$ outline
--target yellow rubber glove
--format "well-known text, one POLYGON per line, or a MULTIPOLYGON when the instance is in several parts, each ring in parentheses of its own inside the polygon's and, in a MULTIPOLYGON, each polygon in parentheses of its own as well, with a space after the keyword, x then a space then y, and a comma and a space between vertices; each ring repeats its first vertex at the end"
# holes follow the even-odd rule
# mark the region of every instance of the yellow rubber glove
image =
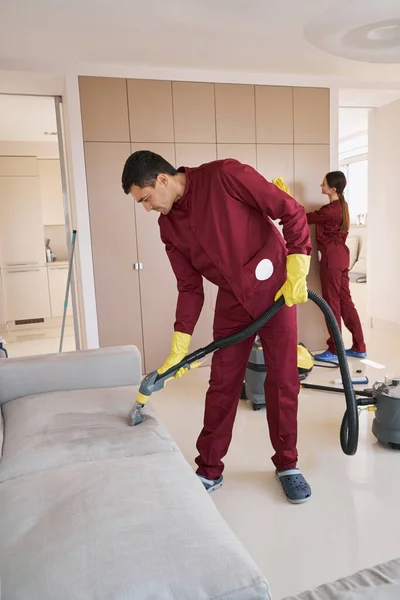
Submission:
POLYGON ((283 295, 287 306, 292 306, 296 304, 306 302, 308 298, 307 285, 306 277, 309 271, 311 258, 310 256, 302 254, 292 254, 287 256, 286 262, 287 270, 287 280, 275 296, 275 301, 283 295))
POLYGON ((284 178, 278 177, 274 179, 273 178, 272 182, 274 185, 289 195, 291 195, 290 192, 290 190, 283 179, 284 178))
MULTIPOLYGON (((158 373, 162 374, 172 367, 180 362, 188 353, 192 335, 179 332, 174 332, 172 342, 170 354, 162 366, 158 369, 158 373)), ((175 375, 174 378, 179 378, 189 371, 185 368, 181 368, 175 375)), ((200 363, 198 362, 191 363, 191 369, 198 367, 200 363)))

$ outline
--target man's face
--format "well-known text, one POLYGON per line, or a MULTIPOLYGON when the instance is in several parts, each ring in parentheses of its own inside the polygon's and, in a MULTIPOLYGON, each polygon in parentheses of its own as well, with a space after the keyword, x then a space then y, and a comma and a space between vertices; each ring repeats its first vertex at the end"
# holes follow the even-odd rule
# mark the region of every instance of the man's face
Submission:
POLYGON ((135 201, 143 206, 147 212, 155 211, 167 216, 173 205, 174 200, 169 178, 165 175, 160 174, 156 180, 155 187, 149 186, 142 188, 132 185, 130 192, 135 201))

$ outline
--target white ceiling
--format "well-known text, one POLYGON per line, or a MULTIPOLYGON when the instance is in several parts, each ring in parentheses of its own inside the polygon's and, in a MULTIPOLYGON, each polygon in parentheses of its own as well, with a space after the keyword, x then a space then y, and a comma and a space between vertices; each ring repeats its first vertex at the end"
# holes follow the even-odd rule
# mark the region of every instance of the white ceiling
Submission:
MULTIPOLYGON (((385 41, 392 64, 373 63, 350 59, 352 45, 354 53, 358 53, 365 40, 347 36, 359 27, 374 21, 400 17, 400 2, 396 0, 226 0, 114 0, 69 0, 65 2, 50 0, 2 0, 0 11, 1 32, 0 41, 0 70, 68 71, 73 66, 102 64, 191 69, 227 70, 240 72, 341 77, 351 80, 400 82, 400 64, 393 64, 393 57, 400 56, 400 40, 393 34, 391 39, 385 41), (330 44, 334 29, 335 45, 330 44), (337 15, 334 24, 332 15, 337 15)), ((367 49, 366 60, 385 60, 380 43, 375 45, 376 53, 371 57, 371 44, 367 49)))

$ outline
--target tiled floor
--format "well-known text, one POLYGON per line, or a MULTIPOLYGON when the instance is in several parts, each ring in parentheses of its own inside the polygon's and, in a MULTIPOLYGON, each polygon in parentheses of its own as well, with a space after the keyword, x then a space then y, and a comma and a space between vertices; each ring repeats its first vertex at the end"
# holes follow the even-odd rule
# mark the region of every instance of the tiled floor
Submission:
MULTIPOLYGON (((212 495, 218 509, 250 552, 269 580, 274 599, 278 600, 377 563, 400 556, 400 522, 398 509, 400 490, 400 452, 386 449, 377 444, 371 432, 373 413, 363 411, 360 416, 360 436, 358 452, 354 457, 348 457, 340 450, 339 429, 345 406, 344 396, 303 390, 300 397, 299 422, 299 463, 313 488, 313 496, 309 503, 297 507, 287 503, 274 477, 272 464, 269 459, 272 454, 265 419, 265 411, 254 412, 246 402, 240 401, 232 445, 225 461, 225 485, 212 495)), ((165 390, 154 395, 151 401, 192 465, 196 455, 195 443, 202 424, 204 397, 208 383, 209 369, 202 368, 168 385, 165 390)), ((363 318, 370 359, 387 366, 380 370, 351 361, 352 368, 362 367, 372 383, 388 374, 400 373, 400 353, 397 336, 393 330, 367 328, 368 319, 363 318)), ((335 371, 314 368, 308 382, 323 382, 327 384, 340 375, 335 371)), ((353 294, 362 313, 363 290, 358 286, 353 294)))

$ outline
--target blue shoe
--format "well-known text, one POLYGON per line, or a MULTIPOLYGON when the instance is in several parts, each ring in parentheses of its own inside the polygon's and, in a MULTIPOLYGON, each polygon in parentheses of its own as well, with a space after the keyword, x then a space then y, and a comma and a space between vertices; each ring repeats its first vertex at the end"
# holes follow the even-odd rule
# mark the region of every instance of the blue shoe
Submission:
POLYGON ((366 352, 358 352, 352 349, 347 349, 346 352, 347 357, 356 358, 361 359, 366 358, 367 354, 366 352))
POLYGON ((223 478, 222 474, 218 479, 214 480, 211 480, 204 477, 196 473, 198 477, 202 483, 207 492, 210 493, 220 488, 223 484, 223 478))
POLYGON ((314 355, 314 359, 318 361, 338 361, 338 356, 332 353, 328 350, 324 352, 319 354, 314 355))

